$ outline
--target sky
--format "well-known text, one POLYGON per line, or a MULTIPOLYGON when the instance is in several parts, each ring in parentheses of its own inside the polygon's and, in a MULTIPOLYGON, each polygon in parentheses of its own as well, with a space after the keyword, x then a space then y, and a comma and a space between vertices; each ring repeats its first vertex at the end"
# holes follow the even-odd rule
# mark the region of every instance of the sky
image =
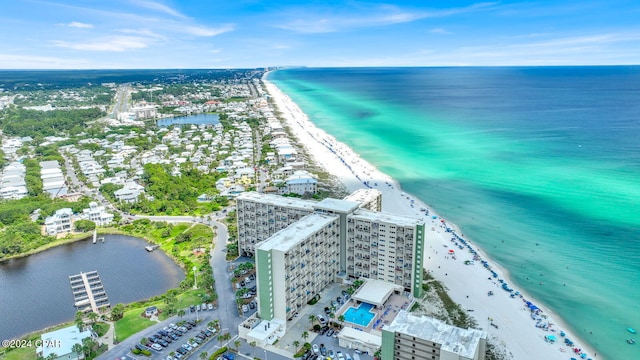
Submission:
POLYGON ((599 65, 640 64, 640 1, 609 0, 505 1, 393 1, 188 0, 1 0, 0 7, 0 69, 100 69, 183 68, 248 68, 272 66, 346 67, 353 66, 493 66, 516 65, 599 65))

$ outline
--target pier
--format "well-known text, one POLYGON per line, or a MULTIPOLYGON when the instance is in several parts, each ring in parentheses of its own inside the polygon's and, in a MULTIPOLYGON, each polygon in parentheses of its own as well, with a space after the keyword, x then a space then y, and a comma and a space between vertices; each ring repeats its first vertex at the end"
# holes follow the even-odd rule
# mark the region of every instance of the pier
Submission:
POLYGON ((98 272, 95 270, 88 272, 81 272, 80 274, 69 276, 69 280, 74 298, 74 305, 78 310, 83 312, 92 311, 99 314, 99 309, 110 306, 110 305, 107 295, 100 278, 98 272))

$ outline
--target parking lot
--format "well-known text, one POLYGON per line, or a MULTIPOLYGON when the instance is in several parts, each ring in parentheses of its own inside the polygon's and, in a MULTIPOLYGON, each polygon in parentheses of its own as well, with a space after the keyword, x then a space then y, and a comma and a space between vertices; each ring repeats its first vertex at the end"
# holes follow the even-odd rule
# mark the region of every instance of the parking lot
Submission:
MULTIPOLYGON (((301 338, 301 334, 306 331, 309 336, 306 341, 312 344, 316 344, 318 348, 317 354, 319 359, 325 359, 330 356, 330 352, 334 354, 334 359, 338 359, 338 350, 346 360, 350 359, 370 360, 374 360, 372 355, 356 353, 356 349, 349 349, 338 346, 337 332, 330 333, 324 332, 324 334, 311 331, 312 325, 309 319, 309 315, 314 315, 317 319, 321 316, 327 320, 331 320, 325 311, 325 307, 331 309, 335 303, 336 312, 344 306, 345 306, 346 300, 342 292, 348 287, 337 284, 333 284, 324 290, 321 294, 320 300, 314 305, 306 305, 300 309, 294 317, 287 321, 287 333, 275 346, 283 350, 293 353, 294 351, 293 341, 306 342, 301 338), (323 344, 326 354, 322 357, 321 349, 323 344), (339 296, 344 301, 340 304, 337 300, 339 296)), ((319 320, 314 324, 320 324, 319 320)))
POLYGON ((202 311, 202 305, 198 308, 192 305, 193 311, 189 308, 184 310, 188 313, 183 317, 174 317, 139 333, 124 341, 121 348, 120 359, 136 359, 179 360, 202 348, 212 340, 217 343, 216 339, 220 331, 207 325, 217 318, 214 309, 205 304, 206 310, 202 311), (146 356, 143 351, 147 352, 151 355, 146 356))

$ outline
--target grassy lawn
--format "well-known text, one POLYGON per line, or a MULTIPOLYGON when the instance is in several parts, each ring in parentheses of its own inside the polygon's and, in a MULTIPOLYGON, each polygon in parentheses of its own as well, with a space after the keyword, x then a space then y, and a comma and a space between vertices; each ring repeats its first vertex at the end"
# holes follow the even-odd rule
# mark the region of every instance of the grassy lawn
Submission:
POLYGON ((178 296, 177 309, 185 308, 191 305, 195 305, 200 304, 205 301, 203 300, 206 293, 207 292, 201 289, 195 290, 189 290, 179 295, 178 296))
POLYGON ((36 352, 35 347, 27 347, 23 348, 14 349, 7 353, 5 357, 0 357, 4 360, 32 360, 36 358, 36 352))
POLYGON ((146 307, 141 307, 139 308, 135 308, 125 311, 123 318, 115 323, 116 340, 121 341, 138 332, 157 323, 140 316, 146 307))
POLYGON ((109 330, 110 324, 102 322, 98 322, 93 325, 94 332, 95 331, 98 335, 99 336, 103 336, 109 330))

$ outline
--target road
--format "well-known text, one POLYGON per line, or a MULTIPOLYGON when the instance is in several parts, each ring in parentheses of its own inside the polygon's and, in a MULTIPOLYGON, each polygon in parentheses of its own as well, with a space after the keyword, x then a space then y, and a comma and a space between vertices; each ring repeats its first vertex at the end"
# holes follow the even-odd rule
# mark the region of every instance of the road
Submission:
POLYGON ((111 110, 108 115, 111 118, 116 119, 119 112, 120 113, 129 111, 130 95, 130 88, 129 84, 124 84, 119 86, 117 90, 115 95, 114 104, 111 110))
MULTIPOLYGON (((206 351, 209 355, 221 347, 226 345, 233 349, 233 342, 238 339, 238 325, 245 319, 239 315, 235 297, 235 292, 230 282, 232 274, 230 270, 232 263, 226 260, 226 244, 228 237, 227 227, 220 220, 226 213, 212 214, 203 217, 183 216, 150 216, 134 215, 129 218, 138 219, 147 218, 156 221, 179 222, 196 222, 216 227, 217 231, 210 260, 214 276, 216 291, 218 295, 218 308, 212 311, 200 312, 199 317, 203 320, 199 328, 204 328, 209 321, 218 319, 222 333, 231 333, 231 339, 228 343, 220 344, 215 338, 194 351, 188 358, 193 359, 199 359, 200 354, 206 351)), ((189 313, 181 319, 176 316, 144 330, 128 338, 106 353, 97 358, 98 360, 135 359, 130 353, 130 349, 138 343, 140 339, 155 333, 172 322, 176 323, 181 320, 195 319, 196 315, 185 310, 189 313)), ((258 358, 265 358, 271 360, 284 360, 289 358, 276 353, 269 352, 259 348, 253 348, 241 339, 240 354, 246 358, 252 358, 256 353, 258 358)), ((152 359, 156 360, 165 359, 171 351, 171 347, 160 352, 152 351, 152 359)), ((141 359, 149 359, 145 357, 137 357, 141 359)), ((179 344, 185 342, 181 340, 179 344)))

